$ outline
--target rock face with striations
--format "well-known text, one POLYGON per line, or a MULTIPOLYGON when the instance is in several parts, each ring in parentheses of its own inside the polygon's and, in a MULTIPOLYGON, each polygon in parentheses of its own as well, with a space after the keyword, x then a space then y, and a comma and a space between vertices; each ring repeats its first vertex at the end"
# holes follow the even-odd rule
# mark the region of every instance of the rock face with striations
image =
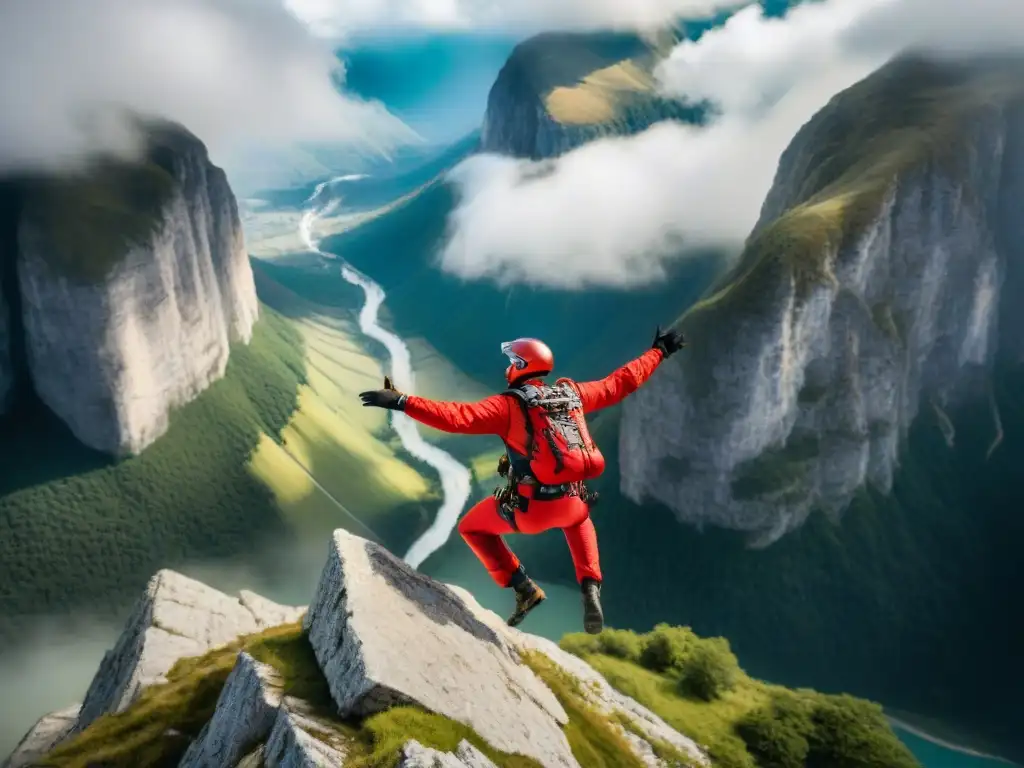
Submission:
MULTIPOLYGON (((125 629, 114 648, 106 654, 86 694, 75 729, 81 731, 103 714, 121 712, 131 704, 145 687, 164 681, 164 677, 178 659, 200 655, 213 647, 227 643, 242 635, 253 633, 263 626, 263 613, 255 612, 243 602, 172 571, 162 570, 151 579, 143 596, 137 603, 125 629)), ((294 622, 302 609, 287 609, 264 600, 260 607, 275 617, 283 615, 294 622)))
POLYGON ((339 531, 335 535, 315 599, 304 619, 311 643, 341 716, 371 714, 396 704, 415 704, 467 724, 499 750, 532 756, 548 768, 576 765, 560 726, 567 722, 566 714, 551 692, 522 664, 504 638, 478 619, 450 589, 413 570, 383 548, 339 531), (448 657, 445 666, 434 666, 434 660, 448 657))
POLYGON ((138 453, 166 432, 170 411, 190 401, 224 374, 232 341, 248 342, 259 309, 236 202, 223 171, 211 163, 202 142, 177 125, 148 125, 146 157, 134 164, 104 162, 81 175, 25 181, 21 198, 14 269, 5 268, 3 280, 16 274, 26 361, 35 391, 85 445, 117 456, 138 453))
MULTIPOLYGON (((895 61, 836 97, 800 130, 783 156, 760 218, 735 271, 682 321, 692 345, 666 364, 649 385, 625 403, 620 446, 623 492, 635 500, 652 499, 671 507, 682 521, 751 532, 754 544, 768 544, 801 525, 814 508, 839 515, 864 484, 889 491, 903 438, 918 413, 927 407, 938 415, 950 444, 956 439, 944 409, 970 398, 986 397, 993 365, 1024 360, 1024 341, 1019 333, 1024 285, 1024 227, 1018 210, 1024 191, 1024 99, 1019 62, 940 63, 909 57, 895 61)), ((998 411, 992 406, 992 448, 997 449, 1001 429, 998 411)))
POLYGON ((538 160, 558 156, 597 137, 636 134, 658 121, 667 119, 698 120, 702 111, 657 95, 652 71, 659 55, 657 46, 631 33, 544 33, 518 44, 500 71, 490 91, 481 132, 482 151, 538 160))
MULTIPOLYGON (((335 768, 366 747, 352 738, 361 718, 397 704, 415 706, 467 726, 493 749, 529 756, 545 768, 579 768, 563 729, 569 719, 553 693, 522 660, 525 652, 544 654, 558 670, 578 681, 579 704, 602 714, 624 738, 623 747, 650 768, 669 768, 654 752, 667 743, 702 767, 709 764, 706 755, 692 742, 628 697, 618 693, 587 663, 560 650, 555 644, 508 627, 499 616, 482 608, 466 591, 430 580, 372 542, 336 530, 315 598, 308 610, 304 635, 294 625, 303 609, 280 606, 261 599, 236 600, 173 572, 163 570, 153 578, 117 645, 105 659, 87 695, 78 730, 105 712, 122 712, 124 728, 133 729, 131 700, 148 686, 159 686, 178 657, 200 654, 264 627, 269 619, 283 618, 286 625, 247 639, 257 645, 238 644, 233 666, 204 725, 193 732, 185 748, 175 731, 182 768, 233 766, 237 768, 335 768), (259 642, 279 643, 263 663, 256 656, 259 642), (287 635, 291 651, 280 644, 287 635)), ((466 739, 449 752, 429 747, 409 736, 392 757, 400 768, 494 768, 494 762, 466 739)), ((32 764, 65 738, 76 738, 72 726, 79 710, 75 707, 42 719, 3 768, 20 768, 32 764)), ((152 709, 143 708, 142 716, 152 718, 152 709)), ((167 737, 157 728, 153 740, 167 737)), ((204 675, 204 684, 217 677, 204 675)))

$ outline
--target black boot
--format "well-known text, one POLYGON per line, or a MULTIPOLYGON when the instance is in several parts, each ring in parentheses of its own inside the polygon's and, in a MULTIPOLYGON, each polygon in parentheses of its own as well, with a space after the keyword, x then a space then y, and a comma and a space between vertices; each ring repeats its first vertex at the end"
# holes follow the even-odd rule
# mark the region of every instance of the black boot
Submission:
POLYGON ((590 634, 597 634, 602 631, 604 622, 603 612, 600 600, 601 582, 591 578, 584 578, 581 583, 582 600, 584 613, 584 630, 590 634))
POLYGON ((514 613, 507 619, 507 624, 514 627, 521 623, 529 612, 546 599, 546 595, 542 589, 526 575, 525 569, 521 564, 519 569, 515 572, 508 586, 515 590, 516 598, 516 605, 514 613))

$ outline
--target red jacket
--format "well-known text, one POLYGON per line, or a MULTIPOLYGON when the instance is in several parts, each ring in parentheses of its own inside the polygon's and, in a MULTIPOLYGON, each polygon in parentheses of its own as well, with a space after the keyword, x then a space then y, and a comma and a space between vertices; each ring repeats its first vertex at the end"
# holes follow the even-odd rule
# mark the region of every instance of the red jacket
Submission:
MULTIPOLYGON (((521 409, 511 397, 497 393, 474 403, 436 401, 409 395, 404 410, 410 417, 424 424, 446 432, 464 434, 490 434, 498 436, 514 449, 521 451, 526 441, 521 409)), ((615 405, 637 389, 648 380, 663 359, 663 353, 657 349, 651 349, 601 380, 575 383, 586 414, 615 405)))

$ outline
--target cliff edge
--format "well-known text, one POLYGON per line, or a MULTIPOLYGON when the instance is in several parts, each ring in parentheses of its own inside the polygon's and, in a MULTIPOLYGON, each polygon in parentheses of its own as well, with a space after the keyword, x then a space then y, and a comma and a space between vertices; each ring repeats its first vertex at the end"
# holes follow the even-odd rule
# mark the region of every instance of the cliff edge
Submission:
POLYGON ((102 160, 81 174, 19 181, 14 204, 5 213, 14 218, 14 245, 4 251, 0 280, 6 296, 17 291, 17 310, 6 300, 6 321, 0 318, 0 386, 21 367, 27 368, 35 394, 89 447, 118 456, 138 453, 166 432, 170 411, 190 401, 224 373, 232 341, 248 342, 259 308, 236 201, 223 171, 212 164, 201 141, 179 126, 161 123, 146 126, 146 156, 136 164, 102 160), (3 362, 4 342, 11 333, 21 334, 22 359, 8 353, 6 367, 3 362))
MULTIPOLYGON (((865 484, 888 493, 908 427, 922 409, 935 411, 950 446, 956 434, 944 411, 961 402, 989 395, 993 368, 1000 360, 1015 364, 1024 359, 1019 297, 1024 286, 1024 227, 1016 210, 1024 191, 1024 93, 1021 61, 939 62, 905 55, 838 95, 802 128, 782 157, 773 186, 737 267, 680 321, 692 344, 624 405, 620 445, 622 491, 637 503, 646 498, 668 505, 683 522, 747 531, 762 546, 799 527, 815 508, 837 517, 865 484)), ((993 400, 990 452, 998 449, 1002 426, 993 400)))

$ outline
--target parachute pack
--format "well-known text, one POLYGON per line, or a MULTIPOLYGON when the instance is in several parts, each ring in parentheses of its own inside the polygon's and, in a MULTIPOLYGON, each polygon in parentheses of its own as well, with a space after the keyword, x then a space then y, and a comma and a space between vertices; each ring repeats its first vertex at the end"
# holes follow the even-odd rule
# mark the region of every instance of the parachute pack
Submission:
POLYGON ((596 477, 604 471, 605 460, 590 436, 579 395, 572 381, 560 378, 554 385, 532 384, 507 390, 505 394, 517 400, 523 412, 527 437, 526 455, 521 455, 508 448, 512 468, 518 475, 531 475, 541 484, 548 485, 582 482, 596 477))

